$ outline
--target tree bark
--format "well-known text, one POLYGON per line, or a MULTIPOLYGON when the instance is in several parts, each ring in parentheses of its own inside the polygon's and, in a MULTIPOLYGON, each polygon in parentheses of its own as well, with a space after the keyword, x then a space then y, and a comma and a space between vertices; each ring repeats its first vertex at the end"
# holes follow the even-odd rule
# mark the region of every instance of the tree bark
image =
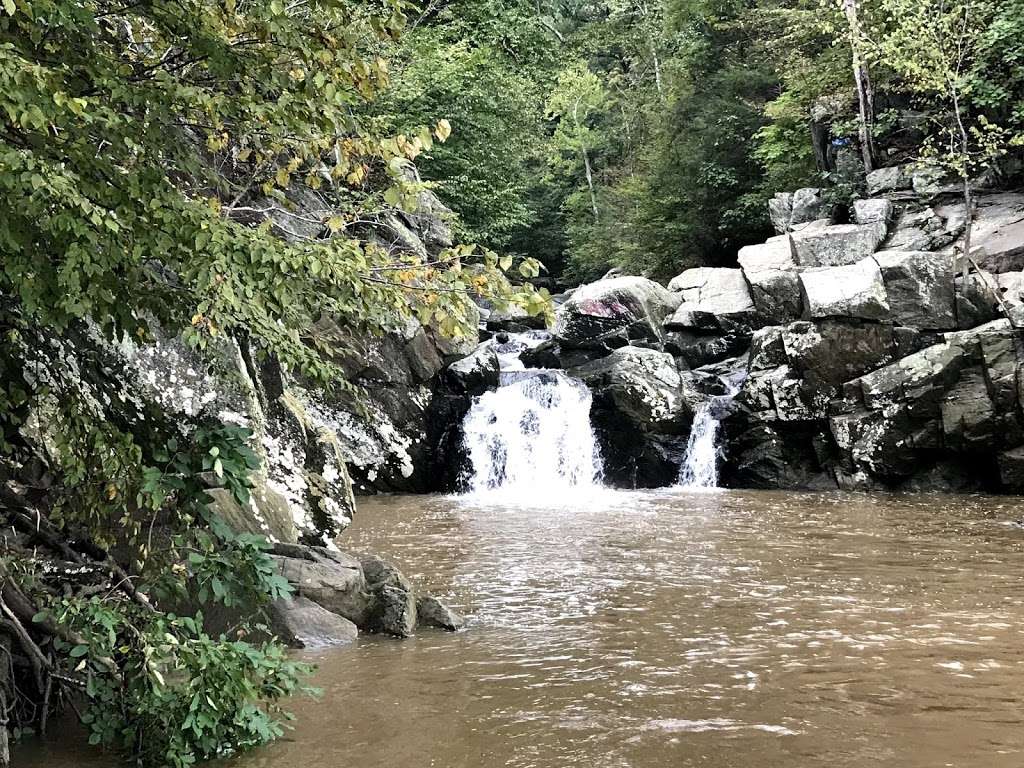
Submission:
POLYGON ((869 70, 862 60, 859 48, 860 26, 856 0, 844 0, 843 6, 850 30, 853 72, 858 96, 860 123, 860 141, 865 173, 870 173, 874 168, 874 156, 873 133, 874 114, 873 93, 869 70))

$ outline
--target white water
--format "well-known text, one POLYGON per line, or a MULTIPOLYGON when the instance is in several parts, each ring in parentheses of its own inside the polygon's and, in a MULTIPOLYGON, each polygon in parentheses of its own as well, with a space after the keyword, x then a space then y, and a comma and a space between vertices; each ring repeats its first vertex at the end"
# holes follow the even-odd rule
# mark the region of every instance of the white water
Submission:
POLYGON ((720 422, 713 414, 713 402, 708 402, 700 405, 695 415, 688 441, 685 458, 680 470, 679 485, 690 490, 717 488, 718 483, 718 461, 720 450, 717 441, 720 422))
POLYGON ((718 488, 718 462, 722 454, 718 439, 720 424, 720 417, 739 391, 742 381, 729 380, 723 377, 722 381, 726 386, 728 391, 725 395, 717 396, 700 405, 694 415, 694 420, 688 440, 685 458, 680 469, 679 485, 688 490, 705 490, 718 488))
POLYGON ((579 493, 598 489, 600 480, 600 457, 590 420, 591 394, 583 384, 558 372, 540 371, 512 371, 502 376, 502 386, 477 398, 464 420, 464 440, 470 462, 467 483, 470 495, 496 495, 513 502, 556 498, 578 497, 579 493))

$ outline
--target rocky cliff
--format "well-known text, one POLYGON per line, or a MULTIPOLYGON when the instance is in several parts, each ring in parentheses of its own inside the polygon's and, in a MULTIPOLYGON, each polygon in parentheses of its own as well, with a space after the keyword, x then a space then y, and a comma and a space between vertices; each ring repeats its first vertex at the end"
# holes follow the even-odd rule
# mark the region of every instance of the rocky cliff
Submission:
POLYGON ((1024 194, 989 190, 978 195, 972 254, 982 271, 954 278, 954 255, 967 221, 962 200, 933 176, 910 166, 875 171, 867 181, 873 196, 853 202, 848 210, 828 202, 820 189, 777 195, 769 207, 778 236, 739 251, 737 268, 701 268, 684 271, 665 286, 640 277, 615 276, 575 289, 562 297, 550 339, 522 357, 528 366, 562 368, 585 382, 594 392, 593 418, 604 452, 607 480, 619 485, 657 486, 674 483, 695 410, 709 398, 736 390, 735 400, 723 420, 723 482, 733 486, 780 488, 895 488, 1024 490, 1024 336, 1016 329, 1024 324, 1024 194))

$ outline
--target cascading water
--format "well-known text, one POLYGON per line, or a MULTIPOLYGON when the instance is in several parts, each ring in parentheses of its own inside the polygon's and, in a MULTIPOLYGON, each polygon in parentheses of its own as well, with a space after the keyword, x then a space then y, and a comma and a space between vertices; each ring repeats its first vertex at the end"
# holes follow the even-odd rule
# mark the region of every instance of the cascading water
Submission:
POLYGON ((600 480, 600 457, 590 420, 591 394, 583 384, 556 371, 523 368, 514 349, 517 345, 532 346, 533 338, 514 338, 497 349, 503 368, 499 387, 482 395, 475 400, 464 420, 464 441, 470 464, 467 474, 468 491, 473 495, 496 493, 512 499, 547 499, 596 488, 600 480))
POLYGON ((718 488, 718 461, 722 453, 718 438, 721 420, 728 412, 742 382, 722 379, 727 389, 726 394, 714 397, 699 406, 694 416, 694 420, 688 440, 685 457, 680 470, 679 485, 688 490, 700 490, 718 488))

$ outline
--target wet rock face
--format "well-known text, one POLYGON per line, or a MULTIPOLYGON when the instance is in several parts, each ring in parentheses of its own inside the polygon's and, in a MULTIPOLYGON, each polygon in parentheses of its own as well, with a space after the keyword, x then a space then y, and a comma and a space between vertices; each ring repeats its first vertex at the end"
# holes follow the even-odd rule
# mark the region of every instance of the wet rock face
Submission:
POLYGON ((603 358, 567 371, 568 375, 582 380, 594 394, 591 415, 601 448, 606 480, 615 485, 630 487, 654 487, 674 484, 685 447, 685 433, 692 421, 694 404, 700 397, 693 386, 691 377, 682 376, 671 354, 636 347, 624 347, 603 358))

